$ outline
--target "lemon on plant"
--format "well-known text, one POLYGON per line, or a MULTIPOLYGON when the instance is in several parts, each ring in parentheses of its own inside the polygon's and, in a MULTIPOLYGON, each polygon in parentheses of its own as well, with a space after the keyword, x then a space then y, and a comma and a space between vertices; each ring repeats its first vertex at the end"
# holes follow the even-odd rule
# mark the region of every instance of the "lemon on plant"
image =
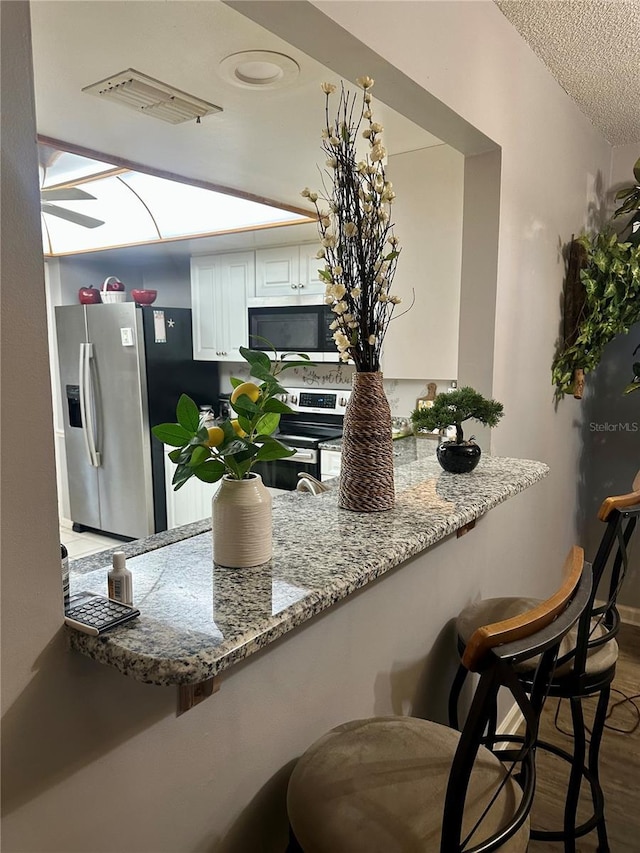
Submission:
POLYGON ((242 428, 239 424, 238 419, 234 419, 230 421, 232 427, 237 435, 242 438, 246 436, 247 434, 242 428))
POLYGON ((240 396, 244 395, 248 396, 251 401, 255 403, 260 395, 260 388, 251 382, 244 382, 236 387, 233 391, 231 395, 230 401, 232 404, 236 402, 240 396))
POLYGON ((222 428, 218 426, 208 428, 208 438, 205 444, 209 447, 218 447, 224 440, 224 432, 222 428))

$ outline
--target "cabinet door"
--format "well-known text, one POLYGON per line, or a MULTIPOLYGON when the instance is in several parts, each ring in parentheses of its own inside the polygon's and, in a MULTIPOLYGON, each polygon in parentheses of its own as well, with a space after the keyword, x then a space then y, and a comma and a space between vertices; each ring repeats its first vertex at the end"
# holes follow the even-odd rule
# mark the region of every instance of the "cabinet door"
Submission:
POLYGON ((261 249, 256 250, 256 282, 255 291, 257 297, 290 296, 300 294, 300 262, 299 247, 296 245, 261 249))
POLYGON ((241 361, 239 346, 248 346, 247 293, 253 286, 255 271, 254 252, 195 257, 191 264, 192 310, 194 360, 241 361))
POLYGON ((301 294, 318 294, 324 296, 325 290, 325 282, 318 276, 318 270, 324 266, 324 261, 317 258, 317 252, 319 247, 319 243, 314 243, 310 244, 304 244, 299 247, 300 251, 301 289, 301 294))
POLYGON ((247 304, 248 292, 253 291, 255 271, 255 260, 253 252, 218 255, 220 274, 220 285, 216 292, 216 314, 217 338, 221 345, 217 355, 217 360, 237 362, 243 361, 238 348, 248 346, 248 323, 247 304))
POLYGON ((335 450, 321 449, 321 479, 322 481, 340 476, 341 464, 341 451, 335 450))
POLYGON ((213 497, 220 485, 220 482, 212 484, 205 483, 193 477, 176 492, 171 484, 175 466, 168 457, 168 452, 174 448, 165 446, 165 475, 167 518, 167 527, 170 529, 211 517, 211 502, 213 497))

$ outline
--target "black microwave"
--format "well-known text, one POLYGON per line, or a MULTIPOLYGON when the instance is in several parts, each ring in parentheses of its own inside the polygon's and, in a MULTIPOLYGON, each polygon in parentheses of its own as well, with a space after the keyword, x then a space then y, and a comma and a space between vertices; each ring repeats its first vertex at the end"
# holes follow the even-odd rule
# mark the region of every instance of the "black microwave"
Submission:
POLYGON ((335 315, 328 305, 299 305, 248 307, 249 348, 270 351, 267 341, 279 352, 294 352, 307 353, 312 360, 325 362, 330 361, 337 362, 339 358, 330 325, 335 319, 335 315))

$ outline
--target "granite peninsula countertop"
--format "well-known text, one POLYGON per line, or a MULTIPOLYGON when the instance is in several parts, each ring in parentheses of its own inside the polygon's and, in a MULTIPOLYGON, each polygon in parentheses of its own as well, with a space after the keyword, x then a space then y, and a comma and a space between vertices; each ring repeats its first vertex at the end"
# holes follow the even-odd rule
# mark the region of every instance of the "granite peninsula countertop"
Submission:
POLYGON ((234 665, 370 582, 542 479, 550 470, 541 462, 485 456, 472 474, 454 475, 443 472, 435 458, 433 442, 410 438, 393 444, 396 451, 396 505, 392 511, 380 513, 354 513, 337 507, 337 480, 329 482, 331 490, 318 496, 293 492, 273 498, 273 558, 258 568, 228 569, 212 565, 211 519, 181 527, 71 562, 71 593, 86 590, 106 594, 107 572, 113 550, 125 550, 133 577, 135 603, 142 616, 96 638, 67 628, 72 648, 139 681, 161 685, 200 683, 234 665))

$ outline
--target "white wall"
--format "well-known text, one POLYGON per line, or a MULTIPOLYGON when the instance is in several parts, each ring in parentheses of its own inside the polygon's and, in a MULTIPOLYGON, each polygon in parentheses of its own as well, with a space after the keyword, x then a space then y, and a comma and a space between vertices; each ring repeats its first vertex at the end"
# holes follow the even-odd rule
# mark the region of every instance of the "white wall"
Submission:
MULTIPOLYGON (((559 325, 562 266, 558 249, 582 224, 590 176, 609 175, 609 148, 547 72, 491 2, 334 2, 322 4, 324 12, 445 104, 435 112, 443 134, 452 109, 503 147, 493 389, 508 413, 494 435, 495 452, 544 459, 552 467, 549 479, 489 514, 474 533, 428 555, 432 563, 411 565, 232 672, 218 695, 176 720, 172 692, 139 684, 65 650, 61 635, 62 606, 57 545, 55 487, 39 227, 36 155, 28 45, 28 7, 22 2, 2 3, 3 107, 13 120, 3 128, 3 202, 11 201, 13 217, 3 216, 3 274, 21 286, 3 287, 3 536, 3 792, 5 799, 3 849, 8 853, 234 851, 282 849, 283 791, 290 763, 318 733, 339 720, 362 714, 406 710, 424 678, 447 693, 450 672, 442 668, 451 653, 451 638, 424 621, 423 601, 437 601, 443 621, 468 599, 480 594, 547 591, 553 571, 575 536, 575 496, 581 425, 570 404, 553 410, 550 365, 559 325), (351 614, 371 629, 354 632, 351 614)), ((304 50, 317 53, 340 72, 349 61, 359 74, 368 72, 362 52, 341 30, 327 40, 310 24, 304 7, 278 21, 273 7, 274 24, 304 50)), ((465 126, 452 129, 462 147, 480 138, 465 126)))
POLYGON ((464 157, 447 144, 389 157, 387 172, 397 197, 392 208, 394 231, 400 242, 401 250, 392 290, 404 299, 389 327, 384 345, 382 367, 385 378, 424 380, 425 376, 455 379, 458 375, 458 330, 459 324, 464 167, 464 157))

